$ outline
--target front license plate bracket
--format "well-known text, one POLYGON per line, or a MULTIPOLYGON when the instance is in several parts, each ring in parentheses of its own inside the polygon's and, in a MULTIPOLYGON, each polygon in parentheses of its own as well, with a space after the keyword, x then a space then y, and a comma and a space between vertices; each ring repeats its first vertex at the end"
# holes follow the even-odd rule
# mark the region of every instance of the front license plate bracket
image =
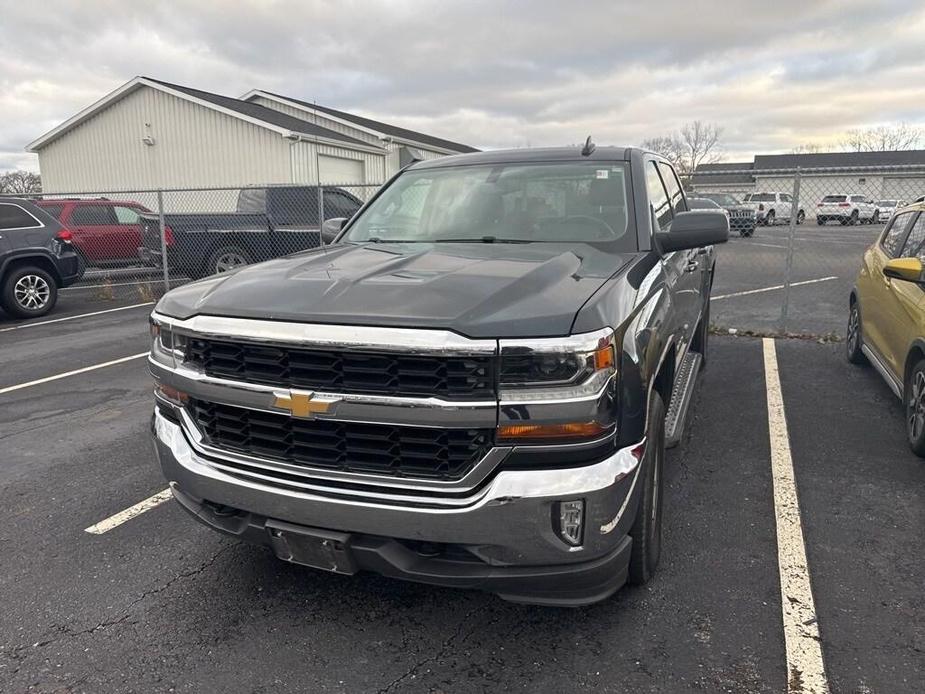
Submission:
POLYGON ((311 528, 273 520, 269 520, 264 523, 270 539, 271 546, 279 559, 331 572, 350 575, 356 573, 357 569, 350 547, 350 534, 311 528))

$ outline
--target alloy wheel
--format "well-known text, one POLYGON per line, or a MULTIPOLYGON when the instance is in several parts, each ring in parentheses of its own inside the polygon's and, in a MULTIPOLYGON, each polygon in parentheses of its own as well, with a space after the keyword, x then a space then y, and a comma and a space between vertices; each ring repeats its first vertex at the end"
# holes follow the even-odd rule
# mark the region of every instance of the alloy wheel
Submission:
POLYGON ((849 320, 847 334, 847 343, 848 351, 852 352, 856 350, 858 346, 859 332, 859 314, 857 305, 853 305, 849 315, 849 320))
POLYGON ((216 260, 215 267, 216 273, 226 272, 235 268, 248 264, 247 259, 243 257, 240 253, 234 252, 228 252, 220 254, 216 260))
POLYGON ((914 373, 912 384, 912 392, 907 407, 907 421, 910 439, 914 441, 920 438, 925 427, 925 372, 919 370, 914 373))
POLYGON ((27 274, 20 278, 14 286, 14 297, 18 305, 24 309, 31 311, 39 310, 47 304, 51 295, 51 289, 47 281, 39 275, 27 274))

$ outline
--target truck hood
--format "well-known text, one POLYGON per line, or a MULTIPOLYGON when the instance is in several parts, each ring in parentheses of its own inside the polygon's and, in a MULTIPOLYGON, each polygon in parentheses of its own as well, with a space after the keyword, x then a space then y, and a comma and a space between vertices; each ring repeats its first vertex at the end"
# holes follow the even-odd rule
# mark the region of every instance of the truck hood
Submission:
POLYGON ((635 254, 610 252, 591 244, 373 243, 361 245, 340 245, 277 259, 180 287, 167 293, 157 305, 157 312, 182 319, 199 314, 302 322, 447 329, 472 337, 534 337, 568 335, 577 311, 604 282, 629 263, 635 254))

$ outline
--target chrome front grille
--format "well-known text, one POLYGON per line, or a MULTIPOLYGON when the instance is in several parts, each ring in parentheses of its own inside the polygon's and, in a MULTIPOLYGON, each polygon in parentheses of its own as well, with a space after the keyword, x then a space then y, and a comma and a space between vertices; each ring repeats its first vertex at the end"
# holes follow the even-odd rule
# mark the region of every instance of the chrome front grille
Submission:
POLYGON ((438 397, 449 399, 485 400, 494 398, 496 394, 494 357, 485 355, 463 356, 447 356, 325 350, 194 338, 189 341, 187 361, 201 369, 208 376, 289 388, 298 388, 338 393, 438 397))
POLYGON ((245 408, 190 399, 187 410, 207 445, 217 449, 295 465, 351 473, 379 474, 394 477, 445 480, 460 480, 487 454, 493 443, 494 430, 474 428, 450 429, 303 419, 245 408))

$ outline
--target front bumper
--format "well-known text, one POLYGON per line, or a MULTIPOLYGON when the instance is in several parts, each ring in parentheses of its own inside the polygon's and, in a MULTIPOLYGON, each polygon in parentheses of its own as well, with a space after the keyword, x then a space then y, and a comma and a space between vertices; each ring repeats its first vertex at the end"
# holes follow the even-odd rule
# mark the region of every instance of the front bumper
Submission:
POLYGON ((160 250, 156 250, 143 246, 142 246, 137 249, 139 259, 145 266, 162 267, 162 254, 160 250))
POLYGON ((155 444, 160 463, 176 499, 188 511, 210 527, 251 542, 274 546, 269 526, 282 522, 309 532, 321 531, 347 534, 356 569, 424 583, 486 590, 511 600, 545 604, 578 605, 603 600, 625 583, 631 542, 628 534, 638 501, 639 460, 628 447, 597 463, 577 468, 545 470, 500 470, 462 506, 445 507, 374 500, 363 501, 248 481, 220 470, 191 446, 182 428, 156 410, 154 417, 155 444), (556 502, 583 499, 585 504, 583 545, 571 548, 555 533, 556 502))

